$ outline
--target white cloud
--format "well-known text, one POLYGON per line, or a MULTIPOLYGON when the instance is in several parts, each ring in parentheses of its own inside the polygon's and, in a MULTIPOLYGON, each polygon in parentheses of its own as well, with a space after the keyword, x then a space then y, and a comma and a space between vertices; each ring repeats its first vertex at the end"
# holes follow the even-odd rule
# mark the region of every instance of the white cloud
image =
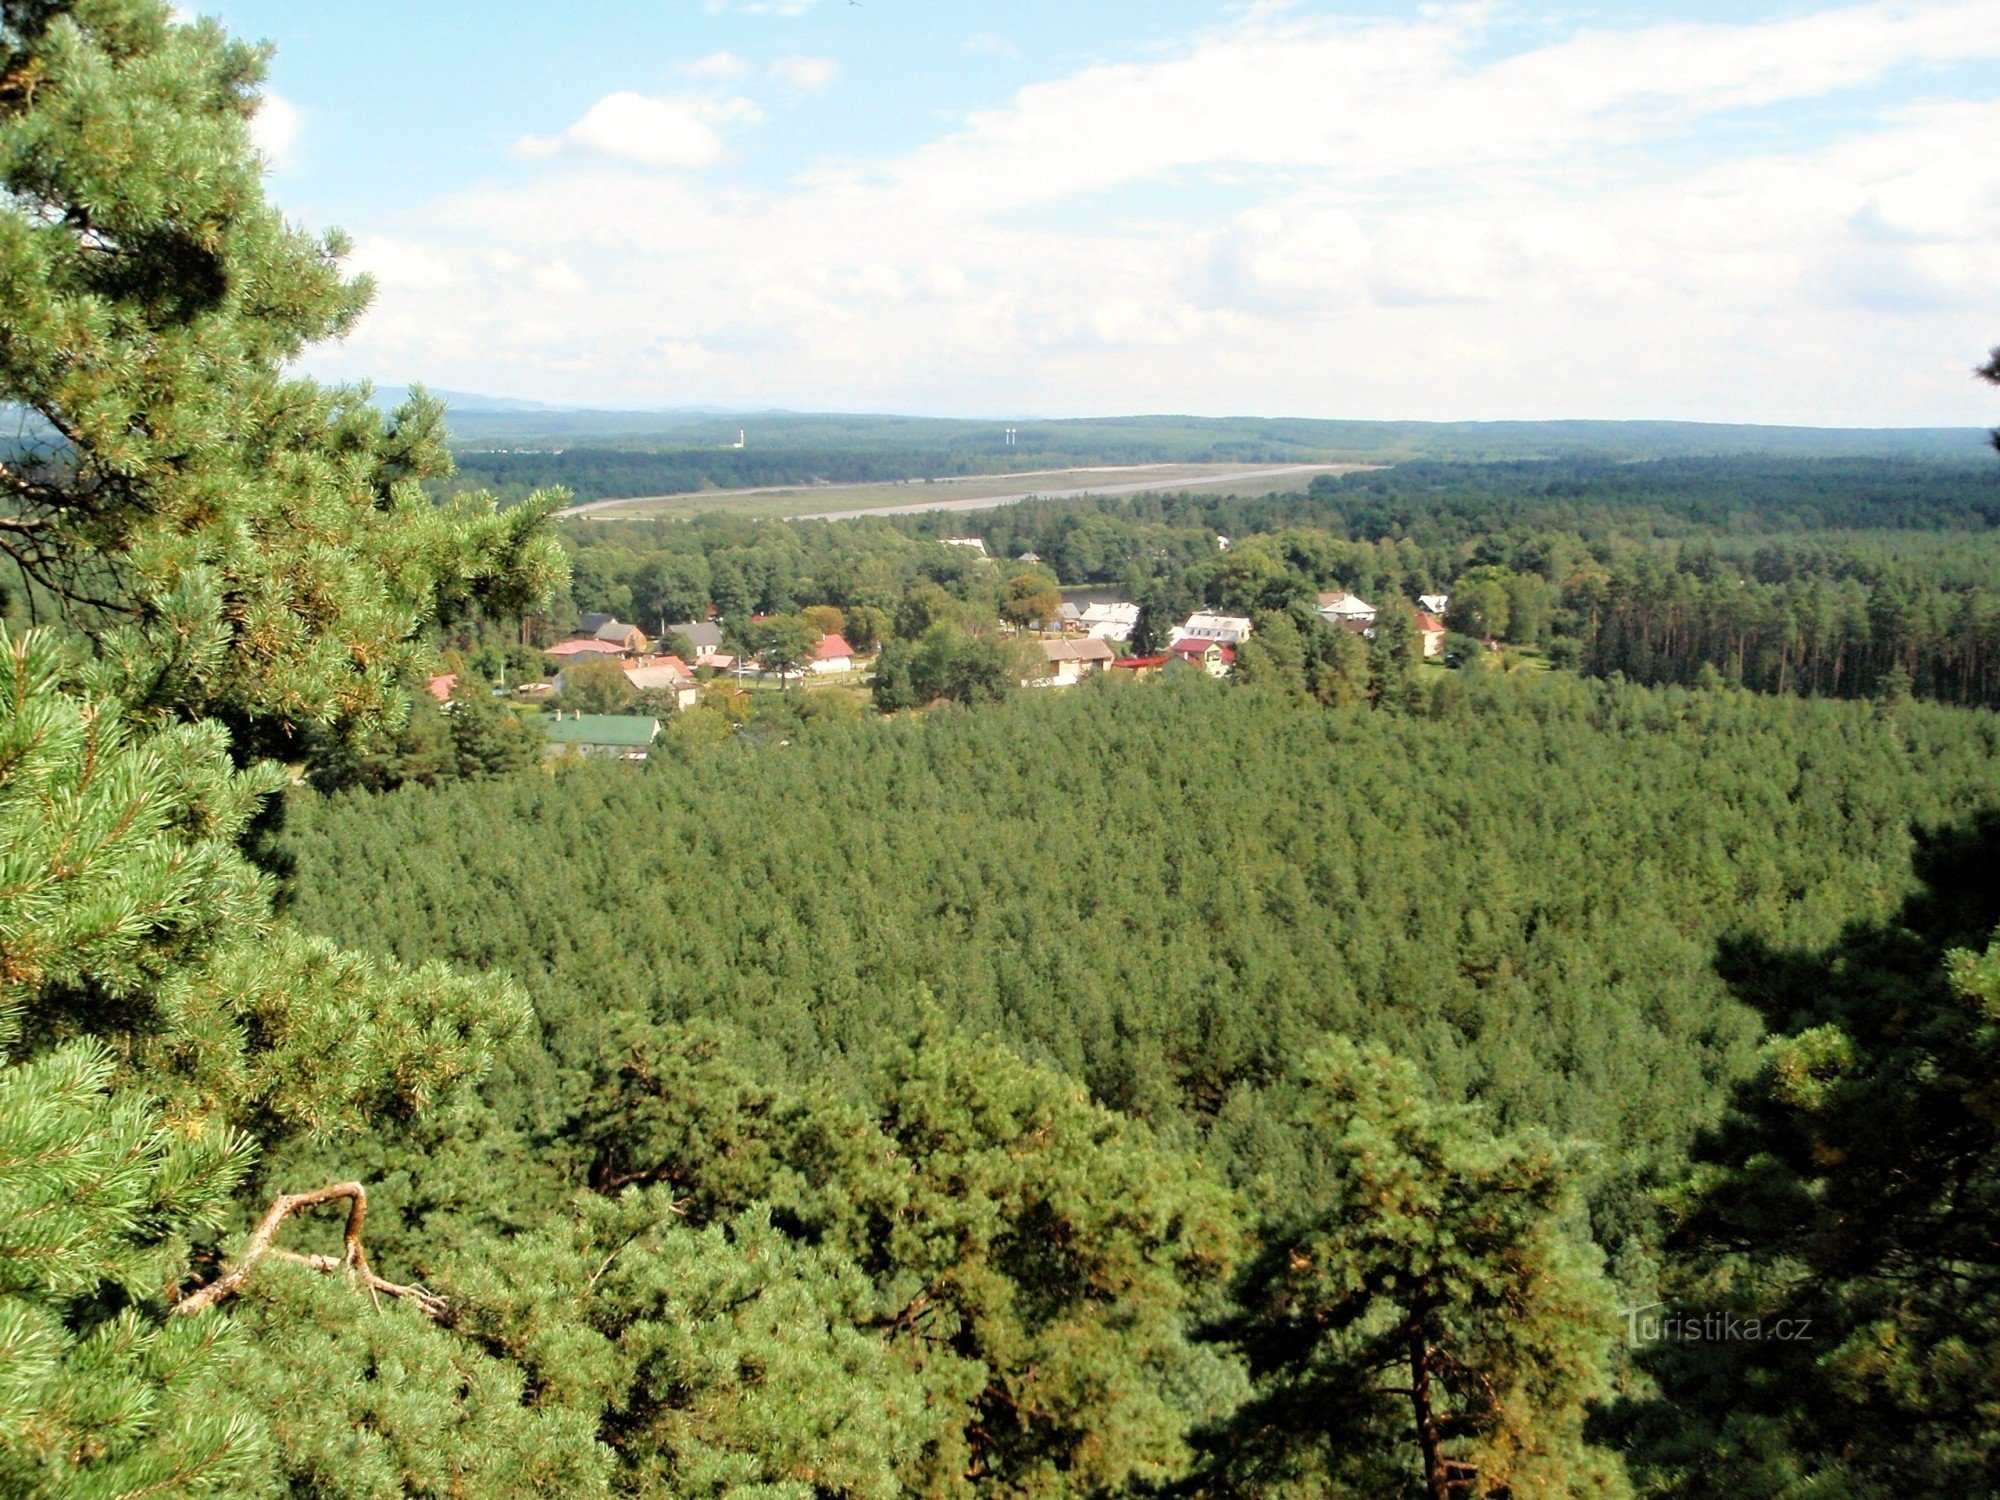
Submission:
POLYGON ((596 401, 741 400, 842 408, 1244 411, 1363 416, 1677 416, 1776 421, 1982 421, 1987 403, 1963 372, 1999 324, 2000 96, 1925 99, 1920 69, 2000 52, 1989 0, 1834 8, 1752 25, 1678 23, 1504 45, 1473 9, 1430 10, 1409 21, 1332 22, 1269 6, 1148 61, 1092 67, 1036 84, 914 151, 829 165, 777 189, 632 169, 716 161, 727 126, 756 119, 749 100, 611 95, 538 153, 577 158, 529 180, 494 182, 432 206, 426 243, 461 275, 435 287, 382 274, 382 303, 344 359, 471 385, 505 367, 510 388, 596 401), (1841 129, 1799 148, 1796 132, 1741 129, 1742 111, 1780 111, 1898 75, 1903 105, 1843 101, 1841 129))
POLYGON ((780 57, 771 64, 769 71, 771 78, 782 84, 803 90, 814 91, 828 87, 838 79, 841 71, 840 64, 833 58, 796 55, 780 57))
POLYGON ((752 70, 752 64, 746 59, 724 50, 712 53, 681 66, 680 71, 690 77, 707 79, 736 80, 746 77, 752 70))
POLYGON ((811 8, 818 0, 704 0, 704 8, 709 14, 736 13, 750 15, 770 15, 787 18, 799 16, 811 8))
POLYGON ((299 115, 295 106, 280 94, 266 89, 255 114, 251 118, 249 128, 252 142, 272 166, 285 165, 298 131, 299 115))
POLYGON ((381 289, 435 291, 451 285, 454 279, 452 267, 446 260, 423 245, 399 241, 385 236, 368 236, 357 241, 346 261, 350 269, 373 276, 381 289))
POLYGON ((529 158, 549 158, 574 150, 652 166, 700 167, 711 164, 722 156, 725 144, 712 122, 728 121, 754 123, 762 114, 751 101, 740 99, 714 100, 695 97, 656 98, 625 90, 604 96, 561 135, 550 137, 524 136, 515 144, 516 155, 529 158))

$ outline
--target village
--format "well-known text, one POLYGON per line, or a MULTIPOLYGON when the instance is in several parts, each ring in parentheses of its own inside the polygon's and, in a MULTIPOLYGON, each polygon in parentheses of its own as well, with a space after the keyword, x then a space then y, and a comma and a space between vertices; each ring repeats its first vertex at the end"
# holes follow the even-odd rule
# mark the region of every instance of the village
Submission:
MULTIPOLYGON (((492 690, 531 711, 546 737, 545 758, 648 759, 669 715, 694 708, 717 686, 732 692, 804 684, 862 689, 870 685, 882 641, 857 648, 836 624, 835 606, 808 606, 797 618, 753 614, 735 627, 710 607, 707 618, 666 624, 658 636, 604 612, 584 612, 569 637, 543 649, 546 675, 492 690), (570 703, 579 682, 592 675, 616 685, 616 670, 637 712, 593 712, 570 703)), ((1239 648, 1256 629, 1250 616, 1197 610, 1172 627, 1166 649, 1143 653, 1131 649, 1142 608, 1131 601, 1096 599, 1081 603, 1066 600, 1047 618, 990 621, 993 634, 1022 642, 1026 672, 1018 683, 1024 689, 1068 689, 1102 672, 1140 680, 1164 673, 1195 671, 1220 680, 1233 675, 1239 648)), ((1328 625, 1373 640, 1381 609, 1349 591, 1319 591, 1313 614, 1328 625)), ((1424 594, 1409 609, 1424 660, 1435 661, 1445 649, 1447 594, 1424 594)), ((460 686, 457 673, 430 677, 428 691, 448 711, 460 686)), ((984 548, 976 538, 949 539, 950 545, 984 548)))

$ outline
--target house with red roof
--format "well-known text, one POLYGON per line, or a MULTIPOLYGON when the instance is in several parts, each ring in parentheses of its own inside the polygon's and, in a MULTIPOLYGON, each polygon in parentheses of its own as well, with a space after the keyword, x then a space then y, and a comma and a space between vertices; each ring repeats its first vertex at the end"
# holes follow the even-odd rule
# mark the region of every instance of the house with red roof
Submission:
POLYGON ((1189 665, 1201 667, 1212 676, 1219 678, 1227 676, 1232 669, 1236 654, 1234 648, 1213 640, 1186 637, 1172 644, 1169 651, 1171 657, 1189 665))
POLYGON ((1423 657, 1428 659, 1442 655, 1446 626, 1432 613, 1421 611, 1415 615, 1415 623, 1423 643, 1423 657))
POLYGON ((457 685, 458 675, 449 673, 430 676, 427 682, 427 691, 441 703, 449 703, 457 685))
POLYGON ((830 633, 822 636, 812 650, 811 669, 814 673, 827 674, 847 673, 853 669, 854 649, 839 633, 830 633))

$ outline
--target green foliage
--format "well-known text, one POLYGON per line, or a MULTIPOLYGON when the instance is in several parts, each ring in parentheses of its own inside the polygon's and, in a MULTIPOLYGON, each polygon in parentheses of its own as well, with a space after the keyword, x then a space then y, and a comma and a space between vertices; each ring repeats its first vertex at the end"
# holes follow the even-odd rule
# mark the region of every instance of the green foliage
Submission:
MULTIPOLYGON (((1091 1103, 1062 1076, 923 1023, 917 1044, 884 1050, 866 1108, 817 1091, 772 1091, 719 1054, 713 1040, 639 1027, 583 1100, 574 1138, 591 1152, 590 1179, 608 1191, 636 1181, 669 1181, 696 1222, 725 1224, 762 1202, 798 1243, 836 1253, 859 1272, 866 1292, 848 1314, 877 1335, 923 1407, 916 1442, 899 1462, 911 1487, 931 1494, 976 1485, 1015 1495, 1067 1494, 1179 1472, 1189 1425, 1214 1412, 1201 1393, 1229 1387, 1227 1367, 1184 1336, 1190 1310, 1228 1268, 1234 1235, 1230 1196, 1195 1164, 1160 1147, 1145 1130, 1091 1103)), ((919 1416, 893 1384, 867 1401, 919 1416)))
POLYGON ((564 711, 598 714, 618 714, 630 712, 635 694, 630 680, 617 660, 599 656, 579 656, 570 660, 563 668, 561 676, 560 706, 564 711))
POLYGON ((1929 885, 1891 921, 1856 925, 1821 952, 1781 952, 1752 942, 1727 953, 1724 967, 1740 992, 1779 1028, 1673 1204, 1686 1269, 1667 1289, 1677 1311, 1731 1317, 1744 1332, 1714 1344, 1668 1340, 1649 1350, 1664 1398, 1632 1413, 1652 1472, 1672 1492, 1709 1497, 1790 1486, 1802 1494, 1981 1493, 2000 1485, 2000 1430, 1993 1421, 2000 1331, 2000 1120, 1995 1081, 2000 1075, 2000 907, 1992 877, 2000 857, 2000 820, 1991 817, 1927 841, 1918 864, 1929 885))
POLYGON ((1490 1136, 1470 1109, 1439 1104, 1419 1072, 1391 1054, 1341 1042, 1308 1057, 1273 1100, 1277 1126, 1291 1137, 1291 1152, 1253 1184, 1266 1216, 1261 1245, 1236 1288, 1243 1309, 1226 1327, 1258 1380, 1257 1393, 1211 1438, 1216 1472, 1209 1484, 1228 1493, 1603 1495, 1625 1492, 1616 1459, 1584 1443, 1580 1419, 1585 1400, 1604 1391, 1613 1320, 1606 1290, 1570 1227, 1578 1218, 1575 1169, 1545 1136, 1490 1136))
POLYGON ((915 643, 898 639, 884 648, 876 664, 872 689, 875 705, 886 714, 942 700, 968 705, 991 704, 1004 700, 1038 667, 1027 659, 1036 648, 989 634, 970 635, 947 623, 933 626, 915 643))
POLYGON ((118 1497, 158 1488, 186 1495, 231 1495, 254 1473, 264 1451, 257 1423, 215 1395, 237 1343, 226 1326, 164 1321, 141 1305, 117 1309, 121 1298, 155 1299, 180 1276, 188 1233, 219 1226, 252 1152, 248 1138, 227 1130, 192 1133, 167 1129, 142 1097, 107 1093, 117 1063, 100 1042, 78 1040, 28 1062, 0 1065, 0 1489, 13 1496, 118 1497))
POLYGON ((8 8, 0 112, 0 399, 33 415, 37 437, 0 466, 0 553, 22 581, 27 607, 66 619, 94 649, 99 687, 135 708, 230 721, 245 749, 285 746, 307 726, 341 737, 401 718, 401 680, 421 654, 421 627, 478 606, 515 612, 562 581, 565 561, 538 524, 552 497, 503 515, 477 494, 434 505, 422 482, 449 472, 438 407, 418 393, 387 423, 353 391, 323 391, 282 371, 307 344, 345 332, 365 303, 368 287, 340 276, 341 237, 311 238, 266 203, 248 128, 263 58, 209 24, 173 25, 155 0, 8 8))

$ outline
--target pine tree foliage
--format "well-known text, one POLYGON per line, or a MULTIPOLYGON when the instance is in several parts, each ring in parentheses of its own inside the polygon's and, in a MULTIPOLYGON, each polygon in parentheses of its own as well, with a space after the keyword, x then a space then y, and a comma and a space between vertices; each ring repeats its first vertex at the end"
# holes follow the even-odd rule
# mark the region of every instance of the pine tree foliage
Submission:
POLYGON ((247 1137, 226 1130, 190 1135, 167 1128, 142 1097, 108 1092, 117 1062, 99 1042, 78 1040, 28 1062, 0 1067, 0 1492, 18 1496, 107 1497, 163 1492, 181 1495, 233 1495, 256 1471, 264 1451, 259 1427, 249 1414, 218 1398, 217 1385, 238 1345, 229 1326, 150 1318, 138 1304, 169 1289, 185 1264, 188 1234, 221 1226, 253 1151, 247 1137))
POLYGON ((49 609, 96 645, 102 686, 136 709, 224 719, 280 745, 305 724, 346 734, 398 716, 420 625, 481 604, 516 611, 562 581, 564 562, 538 525, 543 501, 503 515, 476 493, 435 506, 421 482, 448 473, 439 406, 420 394, 386 424, 358 393, 285 378, 282 367, 311 343, 344 333, 367 301, 368 283, 343 277, 340 236, 316 238, 287 223, 262 195, 262 163, 248 137, 264 56, 204 21, 175 25, 163 0, 76 0, 76 4, 7 3, 0 15, 0 336, 0 400, 25 414, 24 440, 0 462, 0 551, 22 575, 31 607, 49 609))
POLYGON ((1584 1443, 1580 1416, 1588 1399, 1605 1391, 1613 1320, 1606 1286, 1578 1241, 1577 1169, 1545 1136, 1494 1137, 1464 1106, 1440 1105, 1418 1070, 1383 1050, 1336 1042, 1307 1060, 1284 1090, 1279 1127, 1293 1136, 1293 1150, 1255 1185, 1268 1213, 1259 1248, 1236 1287, 1242 1310, 1225 1327, 1259 1382, 1257 1393, 1213 1437, 1216 1491, 1248 1495, 1287 1490, 1373 1496, 1607 1495, 1625 1490, 1615 1458, 1584 1443))
POLYGON ((1777 1029, 1673 1205, 1683 1273, 1668 1287, 1677 1309, 1734 1318, 1737 1334, 1721 1342, 1667 1341, 1648 1351, 1663 1397, 1632 1412, 1651 1475, 1672 1492, 1698 1496, 1781 1491, 1846 1495, 1989 1493, 2000 1483, 2000 1253, 2000 953, 1999 820, 1990 815, 1954 833, 1932 835, 1919 862, 1928 883, 1892 920, 1858 924, 1823 951, 1785 952, 1749 944, 1728 956, 1732 979, 1777 1029))

